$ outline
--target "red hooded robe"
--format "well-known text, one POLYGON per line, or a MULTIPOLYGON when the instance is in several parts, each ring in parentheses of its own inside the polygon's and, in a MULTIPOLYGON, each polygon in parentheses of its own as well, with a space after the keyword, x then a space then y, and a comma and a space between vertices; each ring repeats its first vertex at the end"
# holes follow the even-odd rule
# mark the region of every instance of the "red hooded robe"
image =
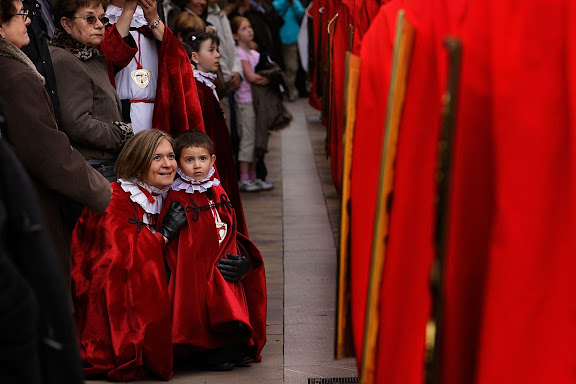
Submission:
POLYGON ((576 381, 573 347, 576 341, 575 305, 570 293, 575 290, 576 210, 572 171, 576 165, 574 104, 575 76, 574 22, 576 7, 568 0, 556 0, 543 7, 541 2, 481 1, 471 0, 467 18, 461 33, 464 45, 461 94, 453 197, 447 282, 446 315, 454 324, 465 323, 474 315, 479 315, 473 327, 447 328, 446 341, 459 340, 445 345, 442 375, 448 383, 568 383, 576 381), (458 354, 466 354, 465 366, 459 366, 458 354))
POLYGON ((351 307, 355 352, 359 367, 361 366, 368 281, 378 182, 378 169, 371 165, 380 163, 381 146, 384 128, 393 44, 396 13, 398 9, 396 1, 382 8, 365 37, 361 51, 361 64, 357 105, 356 126, 355 126, 350 188, 351 200, 350 225, 350 245, 351 307))
POLYGON ((85 209, 74 230, 72 241, 72 295, 74 302, 74 312, 84 372, 87 377, 104 375, 110 380, 116 381, 139 380, 153 375, 167 381, 172 375, 172 344, 170 338, 170 313, 163 255, 164 240, 142 223, 144 211, 141 206, 130 199, 131 194, 123 190, 119 183, 112 183, 112 200, 106 211, 99 213, 85 209))
POLYGON ((362 65, 353 158, 352 187, 352 265, 354 329, 359 366, 362 358, 367 281, 371 253, 379 175, 379 169, 369 165, 380 163, 382 137, 384 130, 396 20, 399 8, 405 10, 407 19, 415 29, 414 45, 407 76, 406 92, 399 129, 393 189, 390 207, 388 240, 383 275, 380 291, 379 326, 376 352, 375 383, 420 383, 424 381, 426 323, 430 316, 430 270, 434 254, 433 234, 435 222, 434 200, 436 192, 435 169, 441 110, 441 71, 438 66, 439 45, 433 30, 435 15, 432 3, 424 3, 414 0, 402 0, 385 3, 362 41, 362 65))
POLYGON ((354 0, 344 0, 338 10, 338 16, 335 21, 334 37, 332 49, 331 78, 332 76, 331 85, 332 89, 330 93, 331 99, 329 124, 327 128, 328 132, 329 152, 331 160, 332 180, 339 193, 341 189, 342 158, 342 133, 344 121, 344 100, 346 52, 350 50, 349 25, 353 23, 354 0))
POLYGON ((379 0, 362 1, 344 0, 338 10, 338 16, 336 20, 332 57, 331 70, 332 79, 331 84, 332 89, 330 95, 332 99, 331 104, 328 132, 329 152, 331 159, 332 178, 337 191, 341 190, 342 164, 342 145, 344 117, 345 67, 346 52, 350 51, 356 54, 360 54, 361 41, 364 35, 369 28, 370 24, 378 12, 380 5, 379 0), (353 28, 352 46, 350 46, 350 24, 353 28))

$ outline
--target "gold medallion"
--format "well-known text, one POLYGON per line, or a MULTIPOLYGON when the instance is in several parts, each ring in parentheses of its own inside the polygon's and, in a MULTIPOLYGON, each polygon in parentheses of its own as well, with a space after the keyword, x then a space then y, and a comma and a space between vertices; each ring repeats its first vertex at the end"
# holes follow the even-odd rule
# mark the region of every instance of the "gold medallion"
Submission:
POLYGON ((150 82, 151 76, 151 72, 145 69, 136 69, 131 72, 131 77, 133 81, 136 85, 142 89, 146 88, 150 82))

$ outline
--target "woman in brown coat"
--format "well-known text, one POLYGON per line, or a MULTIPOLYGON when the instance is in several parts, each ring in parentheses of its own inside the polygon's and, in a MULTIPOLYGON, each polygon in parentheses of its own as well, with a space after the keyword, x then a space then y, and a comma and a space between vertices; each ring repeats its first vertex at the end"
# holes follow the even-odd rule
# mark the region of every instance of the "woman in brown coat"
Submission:
POLYGON ((44 79, 36 70, 33 64, 19 48, 29 43, 26 26, 30 22, 20 0, 0 0, 0 96, 3 112, 7 123, 2 135, 13 147, 15 152, 34 181, 48 231, 57 253, 60 256, 66 277, 70 278, 70 239, 72 228, 66 226, 61 210, 61 202, 72 201, 88 205, 91 209, 99 211, 105 210, 111 200, 111 187, 105 178, 87 164, 82 155, 71 147, 67 136, 57 128, 50 99, 43 85, 44 79))
POLYGON ((68 136, 73 146, 84 155, 88 162, 112 182, 115 178, 113 170, 116 158, 126 140, 133 135, 131 126, 122 122, 122 110, 120 100, 109 79, 104 55, 97 49, 103 38, 107 21, 101 0, 58 0, 54 6, 57 28, 51 43, 50 51, 55 72, 60 104, 61 128, 68 136))

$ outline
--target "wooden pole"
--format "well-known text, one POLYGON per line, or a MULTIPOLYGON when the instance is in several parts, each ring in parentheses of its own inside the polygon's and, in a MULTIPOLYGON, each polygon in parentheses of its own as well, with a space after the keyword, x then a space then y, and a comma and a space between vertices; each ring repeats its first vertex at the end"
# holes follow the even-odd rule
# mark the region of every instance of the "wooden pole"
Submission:
POLYGON ((375 384, 375 369, 378 335, 380 298, 390 214, 389 209, 391 205, 389 201, 393 187, 394 175, 394 161, 396 156, 397 142, 405 93, 414 37, 414 28, 406 18, 404 10, 399 10, 397 18, 395 39, 385 129, 383 138, 379 180, 378 199, 376 207, 376 211, 368 289, 362 361, 360 379, 361 384, 375 384))

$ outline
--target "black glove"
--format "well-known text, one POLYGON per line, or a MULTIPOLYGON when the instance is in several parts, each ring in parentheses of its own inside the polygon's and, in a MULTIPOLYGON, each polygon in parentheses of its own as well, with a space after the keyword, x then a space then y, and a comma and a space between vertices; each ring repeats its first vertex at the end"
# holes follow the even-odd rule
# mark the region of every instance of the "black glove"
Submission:
POLYGON ((227 258, 220 258, 217 267, 221 274, 227 282, 235 282, 241 280, 244 275, 250 270, 250 263, 249 259, 243 256, 235 255, 228 253, 226 253, 227 258))
POLYGON ((161 227, 159 233, 163 235, 169 241, 177 235, 182 227, 187 221, 185 209, 178 201, 173 201, 170 206, 163 219, 161 227))

